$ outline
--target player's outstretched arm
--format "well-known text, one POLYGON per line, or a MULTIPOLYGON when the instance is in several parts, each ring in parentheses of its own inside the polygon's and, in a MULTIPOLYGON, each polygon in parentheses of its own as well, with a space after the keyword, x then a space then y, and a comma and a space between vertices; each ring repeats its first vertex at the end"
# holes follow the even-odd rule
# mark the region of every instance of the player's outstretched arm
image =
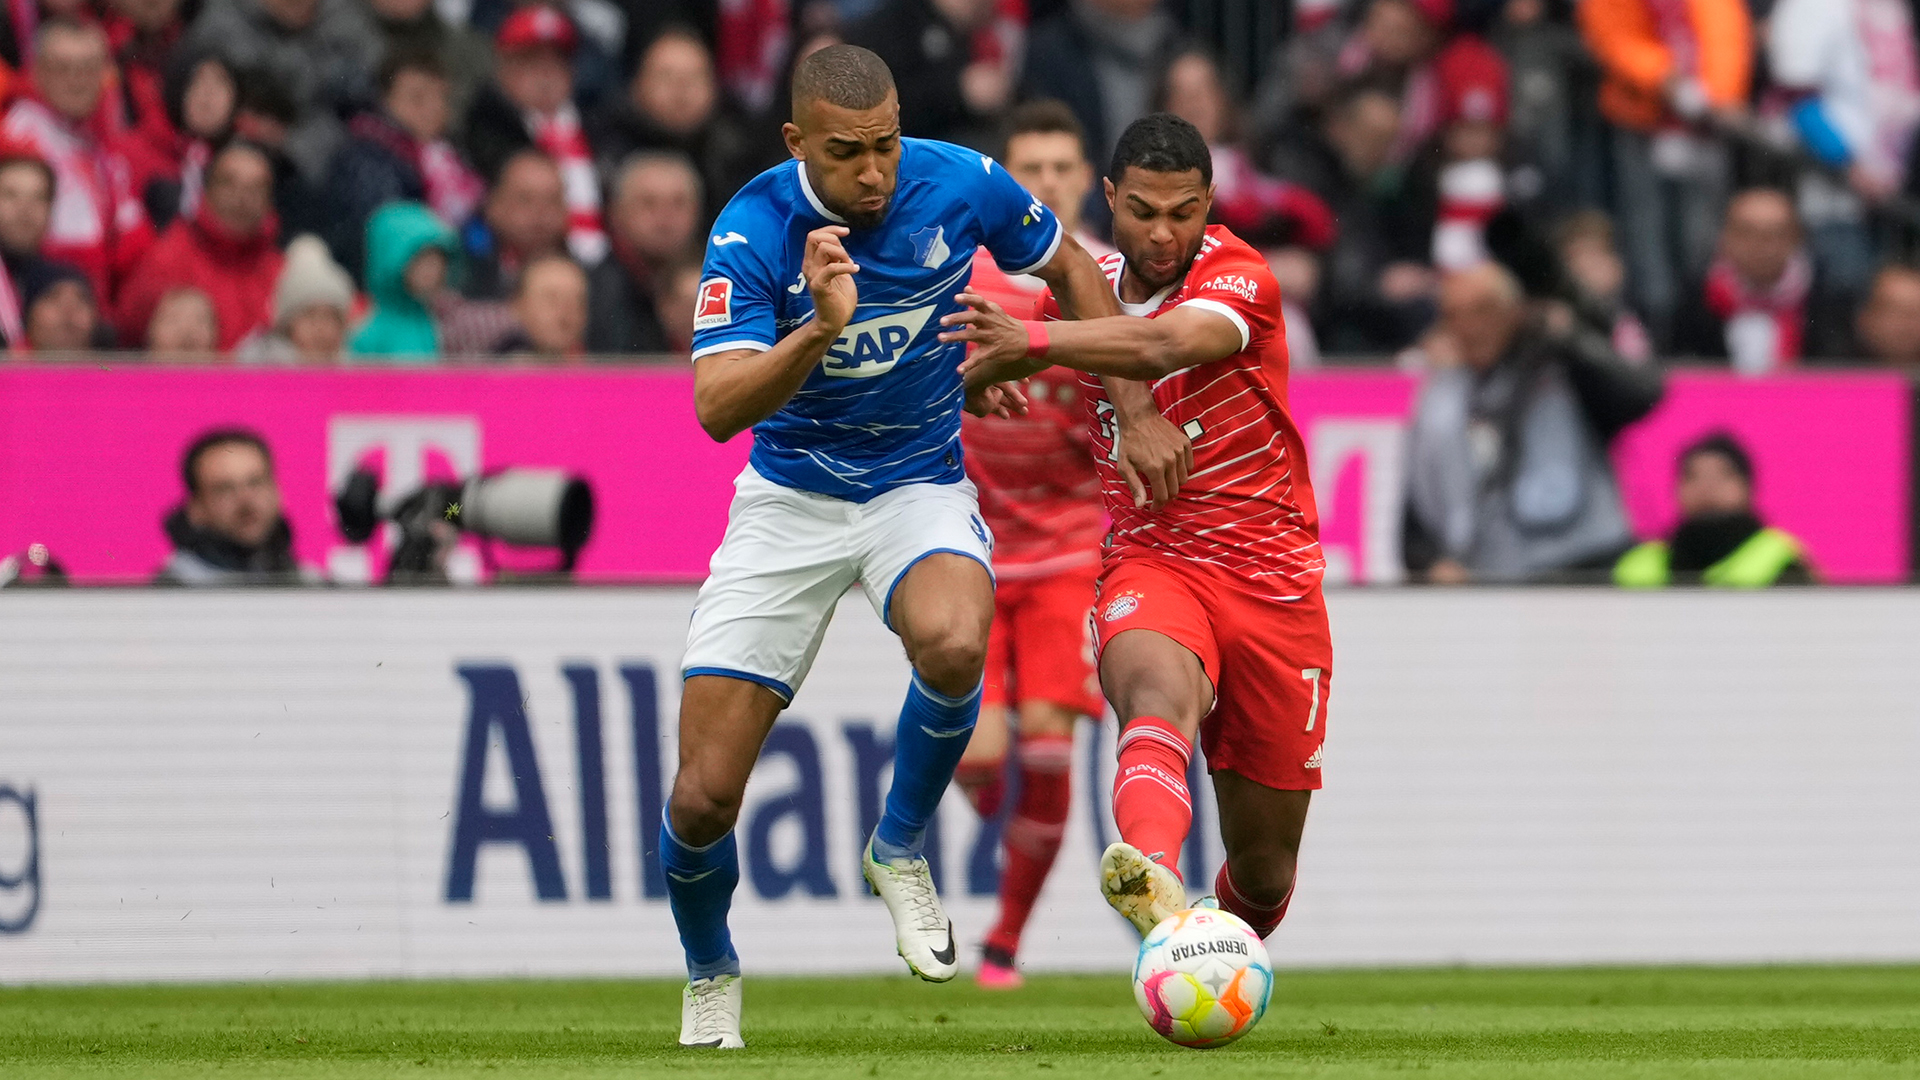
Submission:
POLYGON ((964 341, 976 346, 960 370, 970 381, 1001 378, 998 371, 1022 368, 1034 358, 1097 375, 1152 381, 1192 366, 1226 358, 1246 347, 1239 327, 1227 317, 1208 309, 1180 306, 1151 319, 1123 315, 1075 322, 1040 323, 1015 319, 982 296, 969 292, 960 297, 969 309, 943 317, 941 341, 964 341))
POLYGON ((724 442, 772 415, 787 403, 821 361, 828 347, 839 337, 857 307, 858 295, 852 276, 858 269, 839 242, 849 231, 843 226, 826 226, 808 234, 801 272, 811 291, 815 315, 768 350, 734 350, 708 355, 695 361, 695 404, 699 424, 715 441, 724 442))

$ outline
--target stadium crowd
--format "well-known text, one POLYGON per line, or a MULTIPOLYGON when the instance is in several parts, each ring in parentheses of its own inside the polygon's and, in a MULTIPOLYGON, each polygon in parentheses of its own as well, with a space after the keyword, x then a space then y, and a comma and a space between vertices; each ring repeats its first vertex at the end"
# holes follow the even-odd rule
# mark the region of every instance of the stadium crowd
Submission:
MULTIPOLYGON (((874 48, 898 75, 905 131, 998 152, 1008 111, 1026 100, 1057 98, 1080 120, 1096 167, 1129 121, 1162 108, 1194 122, 1215 150, 1218 218, 1265 250, 1289 297, 1296 365, 1350 355, 1430 357, 1445 275, 1493 259, 1512 269, 1530 297, 1562 299, 1628 358, 1712 357, 1754 373, 1830 358, 1920 365, 1920 273, 1906 261, 1920 231, 1920 181, 1911 162, 1920 98, 1913 0, 1290 0, 1279 41, 1254 78, 1229 77, 1214 42, 1182 26, 1204 5, 1158 0, 14 0, 0 21, 0 252, 0 332, 15 355, 140 349, 160 358, 291 364, 360 360, 413 364, 487 354, 546 360, 686 350, 706 226, 741 182, 784 156, 785 74, 805 52, 839 39, 874 48)), ((1084 216, 1096 235, 1108 213, 1096 185, 1084 216)))

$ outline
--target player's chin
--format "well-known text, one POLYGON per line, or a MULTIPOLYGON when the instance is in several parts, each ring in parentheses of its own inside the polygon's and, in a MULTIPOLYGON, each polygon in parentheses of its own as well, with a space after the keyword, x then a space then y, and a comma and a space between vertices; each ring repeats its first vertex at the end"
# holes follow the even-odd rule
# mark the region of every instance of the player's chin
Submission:
POLYGON ((865 208, 855 207, 841 212, 848 225, 854 228, 866 229, 876 227, 884 221, 891 207, 891 199, 875 208, 865 208))

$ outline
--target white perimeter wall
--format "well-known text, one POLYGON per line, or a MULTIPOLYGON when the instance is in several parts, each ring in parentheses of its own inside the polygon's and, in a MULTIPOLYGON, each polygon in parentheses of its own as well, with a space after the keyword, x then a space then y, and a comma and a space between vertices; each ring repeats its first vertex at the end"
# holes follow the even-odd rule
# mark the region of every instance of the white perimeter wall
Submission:
MULTIPOLYGON (((0 928, 0 982, 525 974, 674 975, 682 963, 664 899, 647 895, 641 852, 672 757, 679 660, 690 590, 498 591, 0 593, 0 928), (467 817, 473 857, 472 899, 455 899, 461 818, 467 817), (467 739, 482 733, 481 786, 461 805, 467 739), (598 730, 605 799, 594 800, 592 733, 598 730), (551 847, 527 831, 545 813, 551 847)), ((1293 913, 1270 945, 1280 965, 1920 958, 1920 591, 1792 591, 1755 595, 1627 595, 1601 591, 1342 591, 1330 597, 1336 642, 1325 790, 1314 802, 1293 913)), ((896 971, 885 913, 857 881, 862 791, 884 783, 868 748, 889 737, 906 670, 897 646, 858 597, 843 606, 819 662, 750 790, 740 833, 748 871, 735 906, 736 937, 750 971, 896 971)), ((1112 768, 1110 728, 1083 731, 1067 845, 1027 937, 1034 969, 1120 969, 1132 958, 1128 934, 1093 886, 1112 768)), ((994 918, 988 878, 969 873, 979 829, 956 793, 942 809, 943 890, 968 950, 994 918)), ((1220 855, 1209 812, 1195 854, 1208 881, 1220 855)))

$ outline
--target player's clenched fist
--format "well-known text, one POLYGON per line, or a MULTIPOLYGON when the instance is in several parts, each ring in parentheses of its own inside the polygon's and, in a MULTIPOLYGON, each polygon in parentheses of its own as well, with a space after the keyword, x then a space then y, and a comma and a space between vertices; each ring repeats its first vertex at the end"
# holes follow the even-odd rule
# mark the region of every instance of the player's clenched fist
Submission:
POLYGON ((851 275, 859 270, 840 242, 850 232, 845 226, 826 226, 808 233, 801 272, 812 295, 817 320, 822 326, 837 331, 843 329, 852 318, 858 303, 857 289, 851 275))

